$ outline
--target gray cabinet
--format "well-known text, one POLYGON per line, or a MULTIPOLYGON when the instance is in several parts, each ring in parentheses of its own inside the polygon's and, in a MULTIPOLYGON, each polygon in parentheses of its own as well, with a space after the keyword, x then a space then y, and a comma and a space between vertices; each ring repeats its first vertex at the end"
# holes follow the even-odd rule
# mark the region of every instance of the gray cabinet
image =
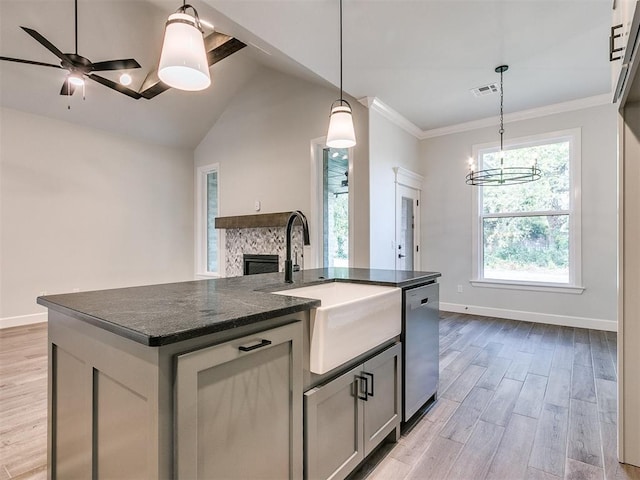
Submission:
POLYGON ((176 408, 176 472, 179 479, 213 478, 236 479, 300 479, 302 474, 302 325, 298 322, 178 356, 175 390, 176 408))
POLYGON ((401 416, 401 344, 397 343, 363 363, 325 384, 310 390, 304 394, 305 408, 305 478, 310 480, 327 479, 338 480, 346 477, 385 437, 395 430, 398 435, 401 416))

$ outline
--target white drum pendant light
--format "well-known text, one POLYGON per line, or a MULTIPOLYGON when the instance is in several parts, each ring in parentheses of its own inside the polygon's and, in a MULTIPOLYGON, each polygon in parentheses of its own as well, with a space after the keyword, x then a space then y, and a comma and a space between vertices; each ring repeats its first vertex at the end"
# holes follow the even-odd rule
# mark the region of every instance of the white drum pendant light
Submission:
POLYGON ((342 55, 342 0, 340 0, 340 98, 332 103, 331 109, 329 126, 326 143, 329 148, 347 148, 355 146, 356 142, 351 106, 343 97, 342 76, 343 78, 342 55))
POLYGON ((175 13, 169 16, 166 24, 163 45, 158 70, 158 76, 161 81, 173 88, 188 91, 196 91, 206 89, 211 83, 207 58, 204 43, 203 32, 197 12, 191 5, 184 4, 175 13), (193 9, 194 17, 186 13, 188 8, 193 9))

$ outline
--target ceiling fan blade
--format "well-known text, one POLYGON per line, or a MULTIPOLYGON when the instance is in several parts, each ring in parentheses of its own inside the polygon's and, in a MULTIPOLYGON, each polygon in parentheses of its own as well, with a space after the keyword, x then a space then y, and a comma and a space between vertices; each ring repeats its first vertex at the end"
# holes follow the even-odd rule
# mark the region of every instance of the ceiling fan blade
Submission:
POLYGON ((64 82, 60 92, 60 95, 72 95, 75 91, 75 85, 71 84, 67 78, 64 82))
POLYGON ((0 60, 27 64, 43 66, 51 67, 56 68, 63 68, 59 65, 58 65, 46 63, 28 60, 0 56, 0 60))
POLYGON ((69 57, 62 52, 50 42, 46 38, 36 31, 27 27, 20 26, 22 29, 55 55, 62 60, 72 65, 74 64, 69 57))
POLYGON ((134 59, 125 59, 97 62, 92 64, 92 71, 104 71, 113 70, 130 69, 141 68, 140 64, 134 59))
POLYGON ((109 79, 93 74, 87 75, 87 77, 103 85, 126 95, 132 98, 137 99, 141 98, 141 95, 136 91, 128 88, 124 86, 109 79))

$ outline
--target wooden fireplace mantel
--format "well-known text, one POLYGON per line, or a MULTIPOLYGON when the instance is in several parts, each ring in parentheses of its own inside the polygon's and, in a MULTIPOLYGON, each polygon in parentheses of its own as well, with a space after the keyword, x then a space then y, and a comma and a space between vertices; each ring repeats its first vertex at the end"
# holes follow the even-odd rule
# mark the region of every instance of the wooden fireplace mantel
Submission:
POLYGON ((285 227, 288 219, 292 212, 280 212, 276 213, 271 213, 248 215, 235 216, 217 217, 215 219, 215 229, 230 229, 253 228, 278 227, 285 227))

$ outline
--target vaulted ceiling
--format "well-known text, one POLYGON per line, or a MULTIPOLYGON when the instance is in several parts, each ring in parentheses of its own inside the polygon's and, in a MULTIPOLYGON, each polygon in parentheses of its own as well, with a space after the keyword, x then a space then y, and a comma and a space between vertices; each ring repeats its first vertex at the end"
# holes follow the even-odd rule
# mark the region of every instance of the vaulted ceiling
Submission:
MULTIPOLYGON (((608 39, 612 0, 344 0, 344 88, 353 97, 375 96, 424 131, 497 115, 498 96, 475 97, 469 90, 498 80, 494 67, 504 63, 511 65, 505 76, 505 112, 513 112, 610 93, 608 39)), ((65 71, 0 61, 0 105, 180 147, 194 148, 248 79, 257 74, 264 65, 325 85, 339 84, 338 41, 338 0, 207 0, 194 3, 200 14, 222 31, 242 40, 249 46, 212 67, 213 87, 201 93, 168 91, 151 100, 134 100, 91 82, 86 87, 86 101, 77 94, 71 98, 59 95, 65 71)), ((146 74, 156 66, 166 19, 181 3, 162 0, 79 0, 79 53, 95 61, 134 57, 143 67, 133 72, 133 88, 139 88, 146 74)), ((0 0, 0 55, 56 63, 54 56, 18 27, 25 26, 35 29, 65 52, 73 52, 73 0, 0 0)), ((116 74, 104 74, 116 81, 116 74)))

